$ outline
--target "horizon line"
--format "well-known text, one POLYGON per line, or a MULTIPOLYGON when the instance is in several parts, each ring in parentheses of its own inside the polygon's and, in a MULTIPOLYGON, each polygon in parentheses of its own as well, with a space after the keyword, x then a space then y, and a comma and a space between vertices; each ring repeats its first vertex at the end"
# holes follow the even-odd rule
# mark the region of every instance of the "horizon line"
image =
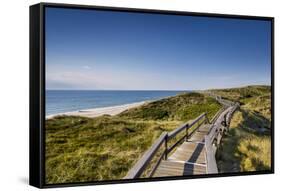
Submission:
POLYGON ((62 91, 60 90, 67 91, 196 91, 194 90, 175 90, 159 89, 154 90, 152 89, 47 89, 45 90, 57 91, 55 90, 62 91))
POLYGON ((249 84, 251 85, 234 86, 230 87, 218 88, 213 87, 209 88, 195 89, 177 89, 173 90, 165 89, 154 89, 156 90, 150 89, 47 89, 47 88, 44 90, 49 91, 200 91, 204 90, 221 89, 226 89, 237 88, 241 88, 251 86, 271 86, 271 84, 249 84))

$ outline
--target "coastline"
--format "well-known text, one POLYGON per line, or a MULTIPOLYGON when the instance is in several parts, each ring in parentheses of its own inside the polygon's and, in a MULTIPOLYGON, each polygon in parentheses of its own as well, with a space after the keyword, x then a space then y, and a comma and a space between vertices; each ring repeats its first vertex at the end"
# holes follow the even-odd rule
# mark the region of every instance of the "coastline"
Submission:
POLYGON ((53 114, 46 116, 46 119, 51 119, 58 116, 64 116, 62 115, 71 116, 76 116, 93 118, 98 117, 104 115, 109 115, 113 116, 118 114, 129 109, 133 108, 138 107, 145 104, 151 102, 149 101, 140 101, 142 102, 138 102, 120 105, 112 106, 97 108, 87 109, 83 109, 76 111, 53 114))

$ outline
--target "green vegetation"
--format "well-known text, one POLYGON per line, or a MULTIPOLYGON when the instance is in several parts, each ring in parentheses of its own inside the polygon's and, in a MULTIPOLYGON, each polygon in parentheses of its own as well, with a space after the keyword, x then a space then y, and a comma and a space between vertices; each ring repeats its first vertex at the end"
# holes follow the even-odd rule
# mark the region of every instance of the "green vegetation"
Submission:
POLYGON ((182 121, 184 122, 197 117, 204 112, 208 112, 208 117, 212 116, 219 110, 220 106, 213 98, 207 97, 202 94, 196 93, 186 93, 176 96, 167 98, 156 101, 153 102, 138 108, 131 109, 120 114, 119 116, 123 118, 139 120, 139 119, 144 120, 155 120, 182 121))
POLYGON ((247 102, 247 99, 260 96, 266 95, 270 95, 271 90, 271 86, 260 86, 256 85, 258 86, 249 86, 238 88, 221 89, 209 90, 217 94, 222 96, 222 97, 230 100, 237 101, 243 103, 247 102))
POLYGON ((246 171, 269 170, 271 169, 271 139, 270 135, 271 127, 271 86, 248 86, 243 88, 236 88, 224 90, 212 90, 213 92, 222 96, 228 99, 240 102, 241 106, 239 110, 234 115, 231 121, 229 133, 223 138, 222 144, 217 153, 218 165, 220 172, 235 172, 246 171))
POLYGON ((185 93, 179 95, 152 102, 139 107, 128 110, 116 116, 103 116, 95 118, 89 118, 69 116, 60 116, 46 121, 46 183, 52 184, 59 183, 105 180, 120 179, 125 176, 128 171, 160 135, 164 131, 170 131, 174 129, 184 122, 193 119, 204 112, 208 112, 210 119, 221 107, 215 100, 198 93, 185 93))

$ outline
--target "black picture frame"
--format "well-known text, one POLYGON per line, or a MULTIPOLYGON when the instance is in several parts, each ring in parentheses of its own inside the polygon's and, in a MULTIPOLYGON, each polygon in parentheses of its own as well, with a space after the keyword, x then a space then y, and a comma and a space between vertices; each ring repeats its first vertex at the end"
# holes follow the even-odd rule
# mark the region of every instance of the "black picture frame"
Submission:
POLYGON ((242 15, 216 14, 212 13, 201 13, 164 10, 142 9, 114 7, 93 6, 83 5, 64 4, 46 3, 40 3, 35 5, 30 6, 30 86, 30 120, 29 159, 29 184, 39 188, 63 187, 70 186, 95 185, 101 184, 124 183, 171 180, 218 177, 254 175, 263 174, 270 174, 274 173, 274 17, 266 17, 242 15), (132 179, 128 180, 122 179, 118 180, 87 182, 79 182, 55 184, 46 184, 44 180, 45 178, 45 134, 44 130, 45 124, 45 21, 45 8, 47 7, 77 9, 100 10, 109 11, 141 13, 148 13, 170 15, 197 16, 200 17, 233 18, 253 20, 265 20, 271 22, 271 91, 271 101, 272 117, 271 124, 272 128, 271 135, 271 170, 265 171, 230 173, 211 174, 174 177, 152 178, 132 179))

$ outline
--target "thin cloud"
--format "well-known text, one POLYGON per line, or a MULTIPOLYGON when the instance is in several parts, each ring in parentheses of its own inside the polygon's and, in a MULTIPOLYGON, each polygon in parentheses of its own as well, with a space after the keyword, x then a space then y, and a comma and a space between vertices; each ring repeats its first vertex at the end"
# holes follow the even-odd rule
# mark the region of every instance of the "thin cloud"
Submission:
POLYGON ((88 69, 86 70, 91 69, 91 67, 87 65, 86 65, 81 68, 86 69, 88 69))

